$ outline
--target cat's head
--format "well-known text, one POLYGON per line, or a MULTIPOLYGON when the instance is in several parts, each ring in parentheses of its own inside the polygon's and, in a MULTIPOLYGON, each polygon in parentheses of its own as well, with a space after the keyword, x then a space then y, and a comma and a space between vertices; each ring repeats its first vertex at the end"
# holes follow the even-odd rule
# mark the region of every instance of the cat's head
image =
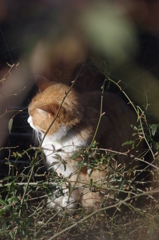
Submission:
POLYGON ((64 84, 52 82, 49 81, 45 78, 41 76, 37 76, 36 83, 40 91, 32 100, 28 108, 29 115, 28 122, 33 129, 44 134, 48 129, 53 121, 54 122, 47 134, 47 136, 53 136, 58 140, 66 135, 69 130, 75 126, 79 124, 83 116, 84 109, 82 100, 77 92, 72 89, 71 90, 66 97, 69 87, 64 84), (63 98, 64 101, 62 105, 63 98), (58 117, 57 115, 58 112, 58 117))

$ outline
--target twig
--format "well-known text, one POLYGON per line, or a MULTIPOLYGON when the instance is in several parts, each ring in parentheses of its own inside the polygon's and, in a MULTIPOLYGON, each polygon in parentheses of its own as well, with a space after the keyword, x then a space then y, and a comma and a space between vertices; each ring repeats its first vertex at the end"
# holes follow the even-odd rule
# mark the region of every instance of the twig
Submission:
MULTIPOLYGON (((150 145, 147 140, 143 129, 143 125, 141 120, 141 116, 140 118, 139 113, 137 109, 139 109, 141 112, 142 113, 143 113, 142 109, 138 106, 136 107, 138 108, 136 108, 134 104, 128 96, 122 89, 120 85, 114 81, 107 75, 106 74, 107 79, 116 85, 125 96, 128 100, 130 104, 131 104, 135 111, 137 115, 140 122, 140 124, 143 136, 146 143, 152 155, 153 159, 155 159, 155 157, 151 147, 150 146, 150 145)), ((146 120, 146 117, 145 118, 146 120)), ((146 124, 146 121, 145 122, 146 124)))
POLYGON ((68 200, 67 204, 65 208, 64 214, 59 227, 58 230, 59 231, 61 227, 65 217, 68 204, 69 204, 69 199, 74 189, 76 184, 78 181, 79 175, 82 167, 80 167, 75 181, 73 187, 71 187, 71 189, 69 193, 68 200))
MULTIPOLYGON (((120 152, 109 149, 107 149, 99 148, 99 150, 110 152, 118 155, 129 156, 128 153, 120 152)), ((132 158, 135 160, 143 162, 153 167, 158 170, 159 170, 159 167, 158 167, 154 165, 149 162, 148 162, 145 160, 141 158, 134 157, 134 155, 132 155, 132 158)))
MULTIPOLYGON (((127 202, 128 201, 133 199, 137 197, 135 196, 131 197, 127 197, 125 200, 121 200, 119 203, 109 206, 99 209, 88 215, 84 218, 77 222, 67 228, 64 229, 60 232, 59 232, 47 240, 51 240, 55 238, 65 232, 71 229, 81 223, 87 219, 100 212, 106 210, 113 208, 116 208, 122 205, 123 204, 125 205, 127 202)), ((139 194, 138 193, 138 197, 145 196, 145 195, 154 194, 159 192, 159 189, 155 189, 157 190, 151 190, 153 191, 146 192, 139 194)))
POLYGON ((48 224, 57 214, 58 216, 58 213, 62 210, 58 210, 60 211, 56 212, 56 214, 55 214, 47 221, 41 226, 41 229, 40 227, 36 233, 35 233, 34 237, 37 236, 37 235, 40 231, 43 227, 44 229, 44 226, 48 224))
MULTIPOLYGON (((24 202, 24 198, 29 185, 30 180, 32 176, 34 168, 34 164, 31 168, 31 172, 26 185, 23 195, 21 201, 21 207, 23 203, 24 202)), ((19 218, 21 214, 21 208, 19 212, 19 218)))
POLYGON ((147 140, 144 132, 143 125, 141 119, 142 118, 139 118, 140 124, 140 125, 144 139, 152 155, 153 159, 154 160, 155 160, 155 156, 152 150, 152 149, 149 144, 147 140))
POLYGON ((95 132, 95 133, 91 142, 91 145, 93 143, 97 134, 97 130, 98 131, 101 120, 103 113, 102 114, 103 104, 103 99, 104 87, 106 80, 106 78, 103 83, 102 89, 101 102, 100 110, 100 114, 97 126, 95 132))
POLYGON ((24 107, 26 108, 21 109, 17 111, 18 110, 11 110, 7 111, 1 115, 0 114, 0 118, 4 116, 5 114, 13 112, 17 112, 13 115, 12 119, 18 114, 24 110, 28 108, 29 107, 24 107))
MULTIPOLYGON (((58 185, 58 183, 52 182, 46 182, 42 184, 40 184, 37 182, 29 182, 29 186, 31 186, 35 187, 43 185, 43 186, 47 185, 56 186, 58 185)), ((4 184, 0 183, 0 188, 5 187, 10 187, 12 184, 12 182, 4 184)), ((15 185, 20 186, 27 186, 28 184, 28 182, 21 182, 19 183, 15 183, 15 185)))
POLYGON ((72 84, 69 89, 65 94, 65 96, 64 96, 62 101, 56 114, 54 119, 45 133, 40 143, 39 147, 41 148, 43 142, 47 134, 52 126, 56 120, 63 104, 63 103, 65 100, 67 96, 73 87, 81 72, 83 68, 83 66, 82 66, 76 77, 72 82, 72 84))

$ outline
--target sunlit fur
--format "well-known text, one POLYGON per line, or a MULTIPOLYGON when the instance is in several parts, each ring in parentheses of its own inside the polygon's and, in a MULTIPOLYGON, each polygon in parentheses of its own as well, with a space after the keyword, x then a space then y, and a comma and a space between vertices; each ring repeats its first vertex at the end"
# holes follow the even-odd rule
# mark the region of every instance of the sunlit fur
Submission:
MULTIPOLYGON (((68 193, 53 201, 49 200, 51 207, 58 206, 64 207, 68 204, 70 208, 74 208, 77 202, 86 207, 96 207, 101 200, 101 196, 97 192, 83 191, 82 184, 90 181, 90 171, 91 173, 91 178, 95 181, 105 177, 108 171, 107 169, 102 171, 103 166, 100 171, 98 170, 87 170, 87 163, 84 165, 79 174, 79 167, 76 165, 81 161, 80 157, 74 159, 70 159, 74 152, 81 147, 86 147, 90 144, 95 132, 99 118, 100 113, 101 96, 101 92, 90 92, 82 94, 77 93, 75 90, 71 89, 64 102, 57 118, 47 134, 42 145, 46 158, 47 166, 52 164, 52 168, 59 174, 61 174, 65 177, 70 177, 69 180, 73 187, 76 180, 81 183, 76 183, 76 188, 72 193, 68 201, 68 193)), ((136 125, 136 115, 118 95, 106 92, 103 97, 103 114, 95 140, 99 143, 99 147, 123 152, 128 150, 128 146, 122 146, 123 143, 134 138, 132 135, 133 131, 129 124, 136 125)), ((40 75, 37 79, 37 84, 40 91, 32 100, 28 108, 29 114, 28 122, 33 129, 40 133, 42 138, 54 119, 57 112, 62 101, 69 89, 69 87, 63 84, 53 82, 53 84, 40 75)), ((129 158, 125 158, 124 162, 129 161, 129 158)))

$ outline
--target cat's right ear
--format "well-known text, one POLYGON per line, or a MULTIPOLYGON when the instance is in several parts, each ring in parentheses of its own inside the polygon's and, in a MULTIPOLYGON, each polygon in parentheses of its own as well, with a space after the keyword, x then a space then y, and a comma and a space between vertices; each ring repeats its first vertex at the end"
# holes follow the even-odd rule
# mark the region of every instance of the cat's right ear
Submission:
POLYGON ((38 87, 40 92, 42 92, 48 87, 52 84, 49 80, 44 77, 40 75, 37 75, 35 80, 36 84, 38 87))

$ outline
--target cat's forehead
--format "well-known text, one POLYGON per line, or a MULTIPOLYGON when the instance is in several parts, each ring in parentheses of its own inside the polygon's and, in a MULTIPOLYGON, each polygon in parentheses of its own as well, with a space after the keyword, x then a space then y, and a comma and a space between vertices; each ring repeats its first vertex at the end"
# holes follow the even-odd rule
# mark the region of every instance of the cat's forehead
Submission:
POLYGON ((38 92, 33 98, 29 106, 29 112, 35 110, 36 108, 40 108, 47 105, 56 105, 61 106, 59 105, 63 102, 63 106, 67 108, 68 106, 74 108, 83 108, 83 103, 81 99, 79 94, 73 89, 72 88, 69 92, 69 86, 67 86, 63 84, 54 84, 52 85, 51 85, 42 92, 38 92), (66 100, 63 101, 63 99, 64 99, 66 100))
POLYGON ((37 102, 39 102, 42 98, 42 97, 41 93, 37 93, 32 99, 32 100, 29 106, 33 105, 37 102))
POLYGON ((28 106, 28 110, 29 112, 37 107, 35 106, 40 103, 42 98, 41 97, 41 93, 37 93, 32 99, 29 105, 28 106))
MULTIPOLYGON (((37 93, 37 94, 33 99, 34 103, 36 101, 47 101, 45 102, 52 101, 60 101, 65 97, 67 92, 68 92, 69 88, 67 85, 62 84, 58 83, 59 84, 53 84, 48 87, 42 92, 37 93)), ((67 96, 67 99, 69 99, 70 95, 75 97, 75 95, 77 99, 78 94, 72 89, 67 96)))

